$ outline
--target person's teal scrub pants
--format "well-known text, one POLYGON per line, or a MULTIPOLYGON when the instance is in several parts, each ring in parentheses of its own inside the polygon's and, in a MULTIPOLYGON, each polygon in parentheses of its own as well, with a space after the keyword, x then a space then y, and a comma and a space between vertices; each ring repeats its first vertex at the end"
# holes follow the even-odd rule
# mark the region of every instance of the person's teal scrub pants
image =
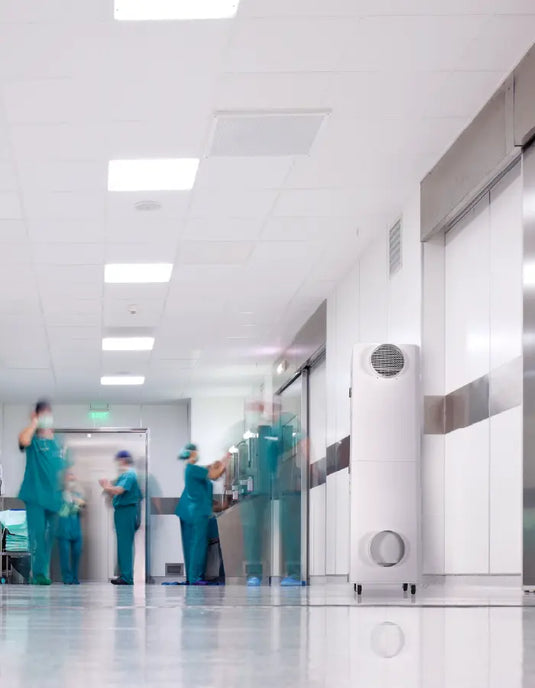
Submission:
POLYGON ((193 522, 187 522, 180 518, 183 550, 186 570, 186 580, 191 584, 195 584, 202 580, 205 572, 208 543, 208 529, 210 516, 196 518, 193 522))
POLYGON ((58 522, 58 532, 57 536, 58 542, 61 569, 63 582, 66 584, 79 584, 79 566, 82 550, 82 532, 79 514, 74 514, 69 516, 60 516, 58 522))
POLYGON ((117 543, 117 554, 119 573, 119 577, 128 584, 134 584, 134 542, 136 530, 137 516, 138 506, 134 504, 133 505, 119 506, 115 507, 114 515, 117 543))
POLYGON ((263 574, 263 552, 266 538, 266 534, 270 533, 270 502, 268 494, 254 494, 246 497, 241 504, 241 511, 246 572, 247 577, 256 577, 262 580, 263 574))
POLYGON ((28 530, 31 559, 31 565, 32 577, 34 580, 39 577, 49 578, 50 572, 50 562, 53 543, 56 531, 57 519, 57 513, 45 509, 38 505, 30 503, 26 503, 26 509, 28 530))

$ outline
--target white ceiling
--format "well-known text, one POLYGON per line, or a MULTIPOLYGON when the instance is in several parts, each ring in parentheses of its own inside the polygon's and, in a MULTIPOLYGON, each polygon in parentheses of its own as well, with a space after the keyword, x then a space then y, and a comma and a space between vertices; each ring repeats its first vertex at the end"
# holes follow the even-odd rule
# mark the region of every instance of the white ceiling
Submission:
POLYGON ((113 22, 113 0, 3 0, 0 6, 0 395, 3 400, 30 400, 45 393, 62 400, 166 400, 198 393, 245 393, 333 286, 333 278, 344 273, 373 233, 387 228, 397 218, 410 191, 472 118, 535 39, 535 5, 532 0, 242 0, 237 18, 223 21, 151 23, 113 22), (246 110, 329 112, 307 156, 228 157, 228 137, 224 157, 209 157, 217 113, 246 110), (109 158, 201 157, 199 173, 193 192, 109 194, 105 188, 109 158), (175 262, 171 285, 103 285, 104 262, 175 262), (101 336, 121 333, 121 327, 156 335, 153 354, 101 353, 101 336), (147 375, 143 389, 99 389, 100 375, 122 372, 147 375), (142 199, 161 202, 160 211, 140 212, 133 205, 142 199), (138 315, 127 312, 135 303, 138 315))

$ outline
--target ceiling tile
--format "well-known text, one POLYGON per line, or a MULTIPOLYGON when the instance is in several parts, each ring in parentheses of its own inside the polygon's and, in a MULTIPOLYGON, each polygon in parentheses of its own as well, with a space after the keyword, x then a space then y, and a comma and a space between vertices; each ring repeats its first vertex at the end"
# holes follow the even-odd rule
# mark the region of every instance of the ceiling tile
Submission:
POLYGON ((142 193, 118 192, 109 193, 107 200, 107 221, 110 227, 135 221, 138 225, 143 222, 157 224, 160 220, 165 221, 176 218, 184 218, 187 214, 191 199, 191 193, 181 191, 153 192, 142 193), (136 209, 136 203, 149 200, 161 204, 161 209, 154 211, 140 211, 136 209))
POLYGON ((47 80, 12 82, 4 85, 4 101, 8 120, 12 123, 18 124, 29 123, 60 123, 74 121, 92 123, 96 121, 103 121, 104 117, 102 95, 98 92, 102 89, 97 83, 93 84, 91 89, 79 81, 72 79, 45 79, 47 80))
POLYGON ((440 0, 404 0, 401 13, 398 0, 355 0, 353 4, 356 12, 361 16, 399 15, 440 15, 479 14, 492 15, 496 13, 515 14, 534 14, 535 10, 530 0, 450 0, 447 4, 440 0))
POLYGON ((56 192, 43 192, 26 190, 24 194, 24 203, 25 213, 30 220, 82 220, 86 221, 103 220, 105 213, 105 192, 56 192))
POLYGON ((22 219, 22 211, 18 194, 12 191, 0 191, 0 219, 22 219))
POLYGON ((276 189, 282 186, 291 168, 293 160, 286 157, 279 158, 275 157, 264 158, 246 157, 210 157, 202 160, 200 165, 195 184, 196 189, 218 189, 231 187, 246 189, 276 189))
POLYGON ((155 243, 107 243, 105 247, 105 258, 107 263, 174 263, 175 259, 177 244, 177 239, 165 243, 161 242, 155 243))
POLYGON ((4 243, 1 248, 0 253, 0 266, 9 265, 30 265, 32 258, 29 248, 26 244, 19 242, 15 243, 4 243))
POLYGON ((255 240, 259 236, 262 229, 262 220, 253 218, 246 219, 229 217, 199 218, 192 217, 188 221, 184 233, 184 239, 206 240, 211 241, 215 240, 228 241, 248 241, 255 240))
POLYGON ((34 242, 32 246, 32 252, 33 258, 36 264, 47 265, 104 265, 104 248, 103 244, 93 243, 50 243, 34 242))
POLYGON ((354 237, 357 231, 355 220, 351 218, 297 217, 272 217, 266 223, 263 229, 261 237, 262 241, 274 241, 278 242, 287 241, 338 241, 344 237, 354 237))
POLYGON ((212 70, 202 74, 187 70, 174 70, 173 87, 169 89, 169 81, 155 73, 148 79, 140 79, 134 72, 128 80, 110 80, 109 87, 104 95, 107 113, 110 119, 120 121, 164 121, 173 122, 175 126, 180 125, 193 115, 210 112, 213 102, 213 92, 217 74, 212 70))
POLYGON ((297 241, 271 241, 265 242, 263 241, 258 243, 251 258, 252 264, 264 264, 275 265, 283 262, 300 263, 307 262, 320 256, 325 242, 305 242, 297 241))
POLYGON ((243 0, 239 10, 240 16, 247 17, 254 17, 293 16, 297 17, 312 16, 328 16, 332 17, 337 16, 347 16, 358 15, 360 6, 359 0, 314 0, 292 0, 292 2, 287 2, 287 0, 243 0))
POLYGON ((104 326, 107 328, 114 328, 131 327, 135 328, 142 327, 156 328, 161 319, 163 311, 164 303, 164 299, 137 299, 133 302, 129 300, 110 299, 106 298, 104 306, 104 326))
POLYGON ((266 190, 258 191, 229 189, 228 191, 218 190, 198 189, 194 193, 190 211, 192 217, 222 217, 261 218, 266 216, 272 207, 278 195, 278 191, 266 190))
POLYGON ((343 217, 352 216, 358 206, 358 196, 354 190, 348 191, 341 189, 298 189, 300 190, 282 191, 273 210, 273 216, 320 217, 343 217))
MULTIPOLYGON (((496 16, 489 20, 470 44, 466 48, 462 55, 462 69, 471 70, 478 70, 501 71, 504 77, 513 69, 524 55, 533 45, 535 37, 535 11, 531 5, 531 16, 496 16)), ((485 100, 490 96, 490 92, 485 100)))
POLYGON ((35 191, 55 192, 70 191, 101 191, 106 188, 106 164, 102 162, 85 162, 36 161, 24 162, 18 166, 19 175, 23 188, 35 191))
POLYGON ((107 133, 104 129, 90 124, 82 125, 62 123, 63 124, 41 124, 15 125, 11 128, 13 145, 16 157, 19 161, 46 160, 68 160, 72 161, 101 160, 108 154, 107 133))
POLYGON ((43 294, 43 310, 47 324, 51 326, 67 326, 71 327, 84 326, 96 327, 100 325, 102 314, 102 305, 99 299, 79 299, 65 298, 59 299, 47 293, 43 294))
POLYGON ((328 73, 315 72, 311 73, 294 71, 285 73, 226 73, 221 76, 217 85, 216 105, 218 109, 236 110, 245 109, 273 110, 314 109, 329 109, 331 101, 326 95, 331 82, 332 75, 328 73))
POLYGON ((84 24, 88 22, 103 21, 112 17, 110 3, 106 0, 93 0, 90 4, 82 0, 70 0, 66 2, 62 0, 48 0, 45 6, 40 0, 26 0, 22 4, 16 0, 4 0, 0 6, 0 22, 11 24, 15 23, 84 24))
POLYGON ((254 247, 254 242, 238 241, 182 241, 179 250, 179 259, 180 263, 188 265, 201 265, 205 264, 220 265, 242 265, 246 263, 254 247))
POLYGON ((488 20, 486 16, 458 16, 406 16, 370 17, 360 20, 344 52, 338 66, 345 71, 367 71, 389 70, 395 72, 411 70, 422 71, 454 70, 462 66, 461 58, 467 48, 477 37, 488 20))
POLYGON ((102 374, 115 374, 121 371, 127 372, 134 371, 137 373, 144 374, 147 372, 152 352, 103 352, 102 359, 102 374))
POLYGON ((57 243, 75 243, 85 244, 89 242, 94 243, 103 241, 105 237, 105 230, 104 223, 100 221, 34 219, 28 221, 29 233, 32 240, 36 242, 57 243))
POLYGON ((315 19, 301 18, 253 19, 237 20, 224 65, 226 71, 239 72, 331 71, 337 66, 347 42, 354 33, 354 27, 345 20, 328 18, 315 19))
MULTIPOLYGON (((52 272, 47 265, 38 265, 36 270, 41 286, 46 288, 46 285, 76 285, 80 284, 97 285, 103 285, 104 270, 102 265, 86 265, 58 265, 52 272)), ((67 290, 66 294, 70 293, 67 290)))
POLYGON ((164 301, 169 288, 169 284, 105 284, 104 289, 105 301, 107 302, 111 300, 127 302, 130 304, 135 304, 139 301, 164 301))
POLYGON ((0 243, 13 243, 18 242, 23 243, 27 243, 28 240, 25 223, 21 220, 0 220, 0 243))
POLYGON ((17 190, 17 182, 15 174, 13 167, 11 163, 6 161, 0 160, 0 190, 3 191, 17 190))

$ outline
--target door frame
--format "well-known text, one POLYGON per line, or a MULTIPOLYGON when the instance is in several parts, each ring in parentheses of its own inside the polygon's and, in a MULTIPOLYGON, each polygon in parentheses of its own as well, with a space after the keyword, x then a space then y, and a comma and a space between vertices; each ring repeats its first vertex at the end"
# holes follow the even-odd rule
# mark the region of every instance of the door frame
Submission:
POLYGON ((150 536, 149 532, 150 524, 150 513, 148 489, 148 479, 150 459, 149 451, 150 445, 149 438, 150 432, 148 427, 100 427, 96 428, 92 427, 82 428, 77 428, 55 428, 53 432, 57 435, 72 434, 70 435, 85 434, 144 434, 145 438, 145 445, 146 467, 142 488, 145 504, 145 544, 144 569, 144 584, 148 584, 150 573, 149 569, 150 553, 150 536))

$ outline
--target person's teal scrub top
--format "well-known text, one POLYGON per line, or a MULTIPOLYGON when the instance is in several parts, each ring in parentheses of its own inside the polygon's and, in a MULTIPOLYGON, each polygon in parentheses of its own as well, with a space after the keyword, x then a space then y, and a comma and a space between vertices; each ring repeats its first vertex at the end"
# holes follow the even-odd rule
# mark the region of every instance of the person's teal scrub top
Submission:
POLYGON ((42 438, 35 434, 30 445, 25 448, 26 460, 26 465, 24 477, 19 494, 19 499, 27 503, 39 506, 51 512, 58 512, 62 505, 62 473, 64 466, 61 448, 55 439, 42 438))
POLYGON ((131 469, 120 475, 118 479, 114 483, 116 487, 122 487, 124 492, 113 497, 113 504, 114 508, 136 505, 141 501, 141 493, 138 482, 136 471, 131 469))
POLYGON ((212 514, 213 504, 213 486, 208 476, 209 472, 207 467, 201 466, 194 464, 187 464, 185 470, 184 476, 185 484, 184 490, 181 496, 175 513, 180 519, 190 523, 202 517, 208 517, 212 514))

